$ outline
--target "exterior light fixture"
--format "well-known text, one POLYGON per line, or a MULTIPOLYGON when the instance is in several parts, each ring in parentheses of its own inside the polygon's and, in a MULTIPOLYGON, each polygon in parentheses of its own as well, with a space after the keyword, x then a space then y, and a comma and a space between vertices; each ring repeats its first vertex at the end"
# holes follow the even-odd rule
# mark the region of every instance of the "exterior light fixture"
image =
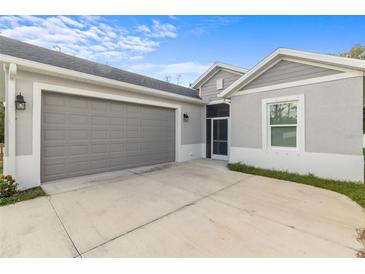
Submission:
POLYGON ((189 121, 189 117, 187 113, 185 113, 183 114, 184 122, 185 122, 189 121))
POLYGON ((15 103, 16 105, 16 109, 19 110, 25 110, 26 108, 26 101, 25 103, 24 98, 21 94, 20 92, 16 97, 15 103))

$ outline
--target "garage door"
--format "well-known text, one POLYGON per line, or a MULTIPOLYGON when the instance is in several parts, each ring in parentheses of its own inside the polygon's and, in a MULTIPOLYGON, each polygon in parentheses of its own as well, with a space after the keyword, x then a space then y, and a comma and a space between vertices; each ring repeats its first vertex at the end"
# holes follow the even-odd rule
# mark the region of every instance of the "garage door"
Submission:
POLYGON ((113 101, 84 97, 72 96, 43 91, 42 98, 42 129, 41 174, 43 182, 64 178, 117 170, 125 168, 175 161, 175 111, 171 109, 113 101))

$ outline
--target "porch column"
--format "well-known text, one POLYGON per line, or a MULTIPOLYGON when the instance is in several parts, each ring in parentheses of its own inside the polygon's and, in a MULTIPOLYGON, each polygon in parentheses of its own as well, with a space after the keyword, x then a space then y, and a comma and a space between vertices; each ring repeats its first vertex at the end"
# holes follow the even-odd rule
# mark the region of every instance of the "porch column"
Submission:
POLYGON ((5 147, 7 152, 7 156, 5 159, 5 164, 4 175, 11 175, 16 179, 16 112, 15 108, 16 88, 16 78, 17 68, 16 64, 10 63, 6 75, 6 86, 5 103, 6 101, 5 109, 6 107, 5 118, 6 122, 5 127, 5 147))

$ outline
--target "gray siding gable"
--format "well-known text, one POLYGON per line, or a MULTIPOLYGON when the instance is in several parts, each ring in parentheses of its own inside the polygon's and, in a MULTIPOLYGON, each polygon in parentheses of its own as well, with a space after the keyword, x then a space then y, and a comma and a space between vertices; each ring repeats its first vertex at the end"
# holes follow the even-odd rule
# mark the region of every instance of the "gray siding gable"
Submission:
POLYGON ((239 79, 242 75, 237 73, 230 72, 226 70, 221 69, 215 74, 205 83, 201 86, 201 96, 203 100, 208 102, 211 101, 218 99, 217 95, 232 84, 234 82, 239 79), (219 79, 223 79, 223 89, 218 90, 217 87, 217 80, 219 79))
POLYGON ((251 89, 266 86, 284 83, 296 81, 325 76, 341 73, 341 71, 320 67, 289 61, 285 60, 281 60, 275 65, 266 71, 251 82, 242 89, 243 90, 251 89))

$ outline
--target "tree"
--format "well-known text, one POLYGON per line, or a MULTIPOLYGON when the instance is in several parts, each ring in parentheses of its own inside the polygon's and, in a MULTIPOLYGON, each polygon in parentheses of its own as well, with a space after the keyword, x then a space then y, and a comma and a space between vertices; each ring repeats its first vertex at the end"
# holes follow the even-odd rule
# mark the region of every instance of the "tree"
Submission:
POLYGON ((350 50, 346 52, 340 53, 337 55, 350 58, 363 59, 365 60, 365 45, 357 44, 350 49, 350 50))

